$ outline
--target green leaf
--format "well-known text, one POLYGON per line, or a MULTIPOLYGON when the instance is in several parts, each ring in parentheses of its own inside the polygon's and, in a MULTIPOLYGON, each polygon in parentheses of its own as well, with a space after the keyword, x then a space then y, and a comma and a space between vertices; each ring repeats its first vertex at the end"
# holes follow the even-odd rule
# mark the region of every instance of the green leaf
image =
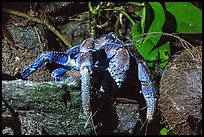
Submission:
POLYGON ((153 42, 149 39, 147 40, 140 45, 139 44, 138 49, 140 53, 144 58, 146 60, 150 61, 154 61, 156 59, 157 53, 155 52, 151 52, 151 53, 149 52, 153 49, 154 45, 153 42))
POLYGON ((202 33, 202 11, 198 8, 189 2, 165 2, 166 8, 167 11, 171 13, 175 17, 177 25, 177 32, 185 32, 198 33, 202 33))
MULTIPOLYGON (((149 4, 151 7, 153 11, 154 15, 152 22, 149 27, 148 32, 146 36, 146 38, 143 42, 142 45, 146 45, 146 48, 143 49, 146 51, 146 54, 140 46, 140 49, 143 56, 146 60, 153 61, 157 59, 158 59, 163 63, 159 63, 160 68, 164 68, 167 65, 169 58, 165 53, 167 52, 170 53, 170 47, 169 43, 166 43, 162 45, 157 45, 161 37, 161 35, 155 35, 150 33, 153 32, 162 32, 162 28, 165 22, 165 14, 164 10, 162 6, 159 2, 149 2, 149 4), (158 58, 158 54, 160 55, 158 58)), ((148 63, 149 66, 152 67, 152 63, 148 63)), ((148 18, 146 19, 151 19, 149 18, 148 18)), ((149 12, 151 11, 150 9, 149 12)))
MULTIPOLYGON (((152 44, 151 40, 147 41, 144 43, 142 43, 143 36, 141 32, 142 31, 141 29, 141 25, 140 23, 136 23, 136 25, 135 23, 131 29, 131 33, 132 33, 133 40, 137 49, 141 55, 142 55, 145 60, 153 61, 155 59, 150 58, 153 56, 150 55, 149 57, 148 53, 152 50, 153 46, 152 47, 153 43, 152 44)), ((152 67, 153 66, 153 62, 150 64, 148 64, 152 67)))
POLYGON ((142 30, 141 31, 141 27, 140 23, 136 23, 132 26, 131 31, 131 32, 133 39, 133 40, 136 45, 135 44, 136 47, 140 45, 142 43, 142 39, 143 37, 141 32, 142 30))
POLYGON ((166 128, 162 128, 160 131, 160 135, 167 135, 168 131, 166 128))
POLYGON ((152 50, 155 46, 153 42, 152 43, 151 39, 149 39, 147 40, 141 44, 136 46, 138 50, 145 60, 147 60, 152 63, 147 63, 149 67, 153 67, 154 65, 154 61, 158 59, 160 60, 159 67, 163 69, 164 68, 165 68, 168 63, 169 59, 170 49, 170 44, 168 43, 166 43, 160 46, 152 51, 152 50))
MULTIPOLYGON (((148 30, 148 33, 155 32, 162 32, 162 28, 165 22, 165 15, 164 10, 162 6, 159 2, 149 2, 149 3, 152 8, 154 13, 154 17, 150 26, 148 30)), ((157 44, 160 39, 161 36, 160 35, 152 37, 152 34, 147 34, 146 38, 147 37, 151 37, 150 38, 155 45, 157 44)))
POLYGON ((134 13, 137 15, 142 16, 142 11, 144 10, 140 10, 134 13))
POLYGON ((170 56, 166 55, 166 51, 169 55, 170 53, 170 47, 169 43, 166 43, 158 45, 159 40, 160 42, 161 35, 155 35, 150 33, 153 32, 162 32, 162 28, 165 22, 165 15, 164 10, 162 6, 159 2, 148 2, 150 3, 146 3, 145 6, 142 11, 142 17, 141 22, 134 25, 131 29, 132 34, 134 43, 136 43, 136 45, 135 45, 137 49, 143 57, 144 59, 149 61, 149 63, 147 63, 149 67, 153 67, 157 59, 160 61, 159 66, 160 68, 164 68, 167 64, 170 56), (146 33, 147 31, 147 34, 145 38, 143 34, 146 33), (153 13, 153 14, 150 13, 154 12, 153 13), (150 16, 153 15, 153 17, 150 16))
POLYGON ((169 59, 170 51, 170 46, 169 42, 168 42, 164 44, 157 49, 158 51, 160 56, 159 57, 159 58, 161 62, 159 63, 159 67, 163 69, 164 68, 165 68, 168 63, 169 59))

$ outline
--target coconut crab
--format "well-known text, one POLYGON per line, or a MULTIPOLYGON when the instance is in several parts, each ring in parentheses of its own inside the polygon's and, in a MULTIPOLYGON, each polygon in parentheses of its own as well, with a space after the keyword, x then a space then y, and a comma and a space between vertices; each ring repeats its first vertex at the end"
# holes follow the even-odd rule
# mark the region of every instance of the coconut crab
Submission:
MULTIPOLYGON (((30 65, 20 72, 22 78, 27 78, 31 74, 37 70, 43 63, 47 61, 56 63, 62 65, 51 73, 51 76, 54 81, 60 81, 64 80, 63 74, 71 68, 73 68, 80 71, 81 77, 82 104, 84 113, 87 117, 91 116, 92 114, 90 106, 90 91, 91 85, 90 81, 94 72, 99 71, 106 71, 111 76, 114 81, 117 88, 120 88, 122 84, 126 78, 126 73, 130 68, 130 59, 132 59, 137 65, 138 74, 132 77, 138 76, 136 77, 140 82, 141 87, 140 92, 144 97, 147 107, 146 117, 148 121, 152 120, 156 108, 157 96, 157 91, 154 84, 153 80, 148 73, 148 69, 144 60, 137 58, 130 52, 125 48, 132 45, 129 43, 125 43, 115 36, 114 32, 111 32, 102 36, 95 40, 93 38, 89 38, 85 40, 81 43, 69 49, 65 52, 50 52, 48 51, 44 53, 39 55, 37 59, 30 65), (101 56, 103 52, 105 56, 101 56)), ((100 89, 101 92, 106 92, 106 88, 105 88, 104 84, 101 84, 100 89)))

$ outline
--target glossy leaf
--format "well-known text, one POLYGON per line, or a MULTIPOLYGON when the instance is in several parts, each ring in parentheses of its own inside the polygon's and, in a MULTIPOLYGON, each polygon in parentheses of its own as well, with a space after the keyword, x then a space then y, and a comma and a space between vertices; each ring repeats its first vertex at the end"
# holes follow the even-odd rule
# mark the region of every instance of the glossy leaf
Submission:
POLYGON ((139 46, 142 42, 142 37, 143 39, 141 27, 141 23, 136 23, 136 25, 135 23, 131 29, 131 31, 134 43, 137 45, 135 45, 136 47, 139 46))
POLYGON ((155 63, 155 62, 153 61, 160 60, 159 67, 162 68, 166 68, 164 67, 168 64, 169 56, 168 56, 170 53, 170 44, 168 43, 166 43, 160 46, 156 49, 151 52, 155 45, 154 44, 151 40, 152 39, 149 39, 147 40, 141 44, 137 44, 136 46, 138 50, 145 60, 146 60, 150 63, 146 63, 149 65, 147 66, 153 67, 155 63))
POLYGON ((172 14, 175 18, 176 19, 177 27, 176 31, 179 32, 185 32, 198 33, 202 33, 202 11, 198 8, 189 2, 165 2, 166 10, 172 14))
POLYGON ((150 37, 150 38, 154 44, 155 45, 157 44, 161 36, 160 35, 152 37, 150 36, 152 36, 151 32, 162 32, 162 28, 164 24, 165 20, 165 15, 162 5, 158 2, 149 2, 149 3, 152 8, 154 13, 154 17, 150 26, 148 30, 147 38, 150 37))
POLYGON ((169 59, 168 55, 166 55, 166 53, 170 54, 170 47, 169 43, 166 43, 162 45, 157 45, 161 37, 161 35, 154 35, 150 33, 153 32, 162 32, 162 28, 164 24, 165 20, 165 14, 163 8, 159 2, 150 2, 148 6, 148 4, 145 5, 147 6, 143 8, 142 15, 141 23, 137 24, 134 25, 131 30, 133 38, 133 41, 137 44, 135 45, 137 49, 143 57, 145 60, 149 61, 148 66, 153 67, 155 63, 154 62, 155 60, 159 60, 160 62, 159 64, 160 68, 164 68, 167 64, 169 59), (152 20, 150 20, 150 14, 149 12, 151 11, 149 5, 153 10, 154 14, 151 15, 155 15, 154 16, 152 20), (145 38, 143 34, 146 33, 147 31, 147 34, 145 38), (150 26, 147 25, 149 24, 150 26), (148 30, 146 29, 149 28, 148 30))

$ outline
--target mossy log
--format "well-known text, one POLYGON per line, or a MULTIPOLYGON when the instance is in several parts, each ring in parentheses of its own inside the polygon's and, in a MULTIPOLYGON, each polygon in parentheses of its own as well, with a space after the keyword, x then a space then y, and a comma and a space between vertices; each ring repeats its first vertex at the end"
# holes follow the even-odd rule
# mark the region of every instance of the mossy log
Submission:
MULTIPOLYGON (((53 135, 69 135, 90 134, 92 127, 88 124, 85 129, 84 127, 87 121, 87 119, 83 116, 83 112, 81 104, 80 80, 73 78, 68 81, 62 82, 35 82, 23 80, 2 81, 2 97, 4 101, 2 104, 5 107, 2 107, 2 117, 6 120, 10 117, 14 117, 13 112, 9 112, 8 105, 18 114, 18 118, 20 121, 21 133, 18 132, 17 134, 30 135, 46 135, 44 134, 53 135), (65 108, 67 104, 67 109, 65 108), (7 105, 4 104, 7 103, 7 105)), ((3 134, 7 134, 8 126, 9 124, 5 125, 2 125, 6 128, 2 132, 3 134)), ((10 125, 17 124, 16 121, 11 121, 10 125)), ((7 123, 4 120, 2 123, 7 123)), ((15 131, 15 129, 12 129, 12 125, 11 129, 15 131)))

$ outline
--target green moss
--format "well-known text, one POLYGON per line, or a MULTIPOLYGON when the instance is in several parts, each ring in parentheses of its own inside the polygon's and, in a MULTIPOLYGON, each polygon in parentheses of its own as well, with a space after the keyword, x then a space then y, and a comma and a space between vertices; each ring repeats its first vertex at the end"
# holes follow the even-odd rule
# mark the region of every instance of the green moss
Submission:
MULTIPOLYGON (((55 82, 51 83, 37 83, 25 81, 18 81, 14 84, 9 82, 2 85, 3 89, 2 96, 7 100, 12 100, 12 106, 17 110, 22 110, 32 112, 29 116, 32 115, 31 117, 38 123, 39 123, 45 127, 54 134, 63 134, 63 135, 67 134, 71 135, 76 134, 90 134, 92 127, 89 123, 85 129, 84 127, 86 123, 87 119, 84 118, 83 112, 81 104, 81 91, 76 89, 76 87, 80 90, 79 85, 75 80, 75 84, 71 79, 69 84, 67 81, 66 83, 59 83, 55 82), (66 110, 64 102, 61 95, 65 93, 70 93, 71 99, 67 103, 68 108, 66 110), (61 85, 65 84, 65 88, 61 85)), ((21 116, 27 116, 23 112, 23 114, 20 113, 21 116)))

